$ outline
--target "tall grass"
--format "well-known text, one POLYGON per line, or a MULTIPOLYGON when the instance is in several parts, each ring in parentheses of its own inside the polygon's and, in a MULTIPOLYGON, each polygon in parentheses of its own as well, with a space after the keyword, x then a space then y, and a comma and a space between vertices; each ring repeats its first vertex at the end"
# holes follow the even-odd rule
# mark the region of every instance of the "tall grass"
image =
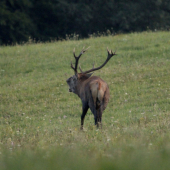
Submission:
POLYGON ((170 71, 170 47, 170 32, 145 32, 143 33, 136 33, 94 38, 82 40, 75 40, 61 41, 50 43, 29 44, 12 46, 0 47, 0 167, 5 170, 8 169, 115 169, 166 169, 170 168, 169 160, 170 152, 170 81, 169 77, 170 71), (111 97, 109 104, 103 115, 103 130, 95 129, 93 116, 89 110, 85 120, 84 131, 80 131, 81 100, 75 95, 68 92, 66 79, 74 74, 70 66, 70 62, 74 60, 72 53, 73 48, 76 47, 76 53, 80 52, 83 46, 92 46, 82 57, 80 63, 83 70, 91 68, 94 61, 96 67, 104 62, 107 55, 106 46, 114 51, 116 49, 118 55, 111 59, 105 67, 93 73, 106 81, 109 85, 111 97))

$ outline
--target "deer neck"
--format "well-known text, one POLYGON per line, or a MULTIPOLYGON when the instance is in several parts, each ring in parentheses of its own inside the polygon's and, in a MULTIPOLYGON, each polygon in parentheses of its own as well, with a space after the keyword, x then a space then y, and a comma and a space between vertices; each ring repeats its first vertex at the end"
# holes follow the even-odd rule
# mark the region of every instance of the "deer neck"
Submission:
POLYGON ((76 93, 80 98, 82 90, 84 86, 85 80, 84 78, 83 80, 79 80, 78 79, 77 84, 76 88, 77 86, 76 91, 76 93))

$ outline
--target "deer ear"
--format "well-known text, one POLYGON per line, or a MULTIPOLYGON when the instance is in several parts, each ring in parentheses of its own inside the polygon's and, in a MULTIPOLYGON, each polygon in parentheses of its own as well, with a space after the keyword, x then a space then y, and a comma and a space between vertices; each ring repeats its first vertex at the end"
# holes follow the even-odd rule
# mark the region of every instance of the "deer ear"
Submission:
POLYGON ((77 80, 78 79, 82 78, 81 77, 81 76, 78 72, 76 75, 77 80))
POLYGON ((94 73, 88 73, 90 74, 86 74, 86 75, 88 78, 92 76, 91 75, 94 73))

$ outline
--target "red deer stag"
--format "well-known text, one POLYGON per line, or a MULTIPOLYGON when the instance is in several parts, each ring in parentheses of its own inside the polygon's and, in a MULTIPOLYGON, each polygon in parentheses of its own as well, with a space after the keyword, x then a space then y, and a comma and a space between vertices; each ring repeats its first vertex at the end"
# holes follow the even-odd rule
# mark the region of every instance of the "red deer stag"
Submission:
POLYGON ((102 122, 102 114, 106 107, 109 101, 110 94, 109 93, 109 88, 106 82, 99 77, 95 76, 90 76, 94 73, 89 73, 100 69, 105 66, 105 64, 109 61, 112 56, 116 55, 114 51, 114 54, 111 49, 109 51, 107 47, 108 56, 105 62, 100 66, 96 68, 95 69, 93 64, 93 68, 87 71, 83 72, 79 66, 81 73, 78 73, 77 69, 78 65, 78 62, 81 56, 88 48, 84 51, 84 47, 78 56, 75 55, 75 49, 73 50, 73 54, 76 61, 75 64, 75 68, 72 63, 71 61, 71 67, 74 71, 75 73, 76 74, 71 77, 67 79, 67 83, 69 86, 69 92, 72 92, 78 95, 82 102, 82 106, 81 125, 81 129, 83 129, 84 119, 89 107, 92 112, 94 116, 95 124, 98 128, 100 123, 101 127, 102 127, 101 120, 102 122))

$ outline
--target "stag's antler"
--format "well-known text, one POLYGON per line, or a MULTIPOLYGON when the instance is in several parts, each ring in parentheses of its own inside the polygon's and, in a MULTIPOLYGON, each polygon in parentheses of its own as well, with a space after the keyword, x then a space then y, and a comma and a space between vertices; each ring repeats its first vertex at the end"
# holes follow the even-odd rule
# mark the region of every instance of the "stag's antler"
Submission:
POLYGON ((79 55, 80 56, 76 56, 75 53, 75 47, 73 50, 73 54, 76 61, 75 66, 75 68, 72 63, 71 61, 71 67, 75 72, 75 74, 77 74, 77 70, 78 62, 82 54, 90 48, 89 46, 88 48, 84 50, 84 46, 82 50, 79 55))
POLYGON ((114 54, 111 49, 110 51, 107 46, 107 48, 108 56, 105 62, 100 66, 96 68, 94 68, 94 64, 93 63, 93 68, 84 72, 82 70, 80 66, 79 68, 81 71, 81 72, 85 74, 88 73, 98 70, 105 66, 105 64, 109 61, 112 56, 117 55, 115 50, 114 54))

